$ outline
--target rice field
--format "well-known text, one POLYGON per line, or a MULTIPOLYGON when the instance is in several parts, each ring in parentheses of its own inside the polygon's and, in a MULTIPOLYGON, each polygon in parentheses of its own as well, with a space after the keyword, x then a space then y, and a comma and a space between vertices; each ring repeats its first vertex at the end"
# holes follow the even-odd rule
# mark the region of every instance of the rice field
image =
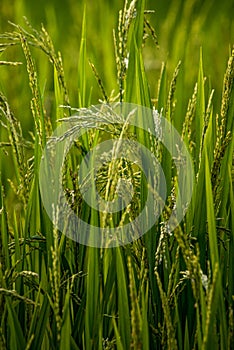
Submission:
POLYGON ((232 349, 234 345, 234 141, 233 137, 234 121, 234 21, 232 17, 233 1, 172 1, 158 2, 139 0, 121 2, 99 1, 95 3, 68 1, 42 1, 34 4, 14 0, 11 7, 5 0, 1 5, 0 43, 0 349, 46 349, 135 349, 232 349))

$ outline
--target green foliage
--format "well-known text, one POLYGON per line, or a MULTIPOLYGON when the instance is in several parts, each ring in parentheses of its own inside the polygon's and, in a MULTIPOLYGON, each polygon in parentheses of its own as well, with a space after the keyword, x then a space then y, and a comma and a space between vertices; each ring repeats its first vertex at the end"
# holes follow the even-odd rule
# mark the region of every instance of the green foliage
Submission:
MULTIPOLYGON (((165 5, 168 15, 162 26, 168 30, 161 37, 169 37, 167 44, 175 51, 160 68, 148 74, 147 61, 158 45, 156 35, 151 23, 152 16, 145 9, 145 1, 125 2, 120 14, 112 45, 107 36, 105 25, 92 15, 88 4, 82 7, 83 17, 79 15, 80 45, 76 46, 70 31, 66 49, 72 55, 63 62, 44 26, 38 32, 26 20, 26 26, 13 25, 12 30, 0 35, 0 54, 7 56, 0 63, 1 78, 0 109, 0 349, 7 349, 179 349, 229 349, 234 345, 234 256, 234 198, 233 193, 234 171, 234 140, 233 136, 234 122, 234 50, 230 52, 222 88, 220 79, 214 74, 208 83, 204 61, 206 48, 200 49, 200 58, 190 74, 188 53, 191 42, 187 42, 181 50, 181 44, 189 38, 184 28, 194 33, 199 19, 203 19, 203 26, 213 2, 204 1, 203 12, 196 8, 196 1, 165 5), (68 118, 73 110, 70 106, 84 107, 97 103, 101 95, 105 103, 116 101, 132 102, 159 110, 178 129, 191 154, 196 175, 192 200, 184 219, 170 236, 163 226, 173 208, 177 182, 171 157, 160 144, 141 129, 135 129, 136 139, 155 153, 162 164, 168 187, 168 196, 165 208, 159 220, 144 237, 124 247, 105 249, 86 247, 73 241, 54 228, 47 215, 41 201, 39 185, 39 164, 46 140, 62 118, 68 118), (17 94, 22 83, 22 104, 15 102, 14 89, 5 86, 5 78, 14 75, 17 94), (94 26, 100 26, 101 39, 93 29, 93 44, 89 44, 91 19, 94 26), (175 17, 175 5, 184 13, 182 21, 175 17), (158 82, 158 91, 152 83, 152 75, 158 82), (196 23, 189 23, 195 10, 196 23), (211 87, 215 80, 216 93, 211 87), (97 60, 94 54, 98 48, 99 52, 97 60), (188 91, 183 89, 184 84, 189 87, 188 91), (174 39, 173 31, 179 32, 174 39), (99 56, 103 48, 103 57, 99 56)), ((105 200, 115 196, 117 169, 132 178, 136 193, 129 211, 111 216, 100 215, 83 202, 76 178, 79 163, 87 151, 108 135, 122 137, 132 130, 114 126, 108 130, 93 130, 83 135, 66 158, 63 177, 67 199, 74 211, 90 224, 112 227, 119 221, 132 220, 147 196, 144 178, 135 167, 121 160, 111 162, 97 175, 97 184, 105 200)), ((47 25, 58 46, 60 31, 54 29, 59 23, 52 5, 45 5, 47 25)), ((100 1, 100 12, 109 14, 111 26, 114 17, 117 23, 117 12, 110 10, 110 2, 100 1)), ((13 9, 20 15, 31 8, 15 2, 13 9)), ((220 59, 217 71, 223 68, 224 62, 220 59)), ((69 14, 64 11, 65 23, 69 14)))

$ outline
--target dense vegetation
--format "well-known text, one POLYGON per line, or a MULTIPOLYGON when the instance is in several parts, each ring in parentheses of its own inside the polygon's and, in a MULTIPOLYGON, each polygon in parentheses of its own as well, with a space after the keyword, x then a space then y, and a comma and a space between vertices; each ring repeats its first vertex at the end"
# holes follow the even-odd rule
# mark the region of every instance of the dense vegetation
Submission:
MULTIPOLYGON (((233 190, 234 178, 233 136, 234 122, 234 66, 232 1, 166 1, 160 4, 141 1, 126 2, 121 9, 118 1, 99 1, 92 5, 71 1, 30 3, 26 1, 2 4, 0 44, 0 322, 0 349, 11 349, 230 349, 234 344, 234 196, 233 190), (39 180, 40 161, 47 140, 62 118, 69 120, 74 109, 102 103, 107 104, 119 101, 141 105, 159 111, 179 132, 191 155, 194 169, 194 186, 192 199, 184 218, 171 234, 164 227, 172 211, 180 191, 173 158, 157 140, 141 129, 124 131, 129 138, 137 139, 154 153, 162 164, 167 186, 166 205, 157 222, 144 236, 127 245, 108 249, 91 247, 77 243, 58 231, 47 215, 41 199, 39 180)), ((107 130, 92 128, 76 142, 66 159, 63 170, 63 183, 67 200, 74 211, 89 223, 100 223, 100 215, 83 202, 75 179, 82 157, 101 140, 121 137, 124 128, 114 125, 107 130)), ((97 187, 104 198, 114 198, 116 186, 108 186, 116 181, 114 169, 131 179, 135 193, 126 216, 110 215, 103 224, 119 226, 138 215, 147 195, 146 182, 139 169, 128 161, 120 160, 106 164, 97 175, 97 187)))

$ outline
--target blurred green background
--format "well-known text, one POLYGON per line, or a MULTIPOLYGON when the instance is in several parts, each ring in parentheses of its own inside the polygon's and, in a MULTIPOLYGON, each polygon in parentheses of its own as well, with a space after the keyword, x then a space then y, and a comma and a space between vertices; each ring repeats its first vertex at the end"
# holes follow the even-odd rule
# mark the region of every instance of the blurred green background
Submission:
MULTIPOLYGON (((180 113, 185 113, 188 101, 192 94, 198 71, 199 56, 200 46, 203 50, 204 71, 210 85, 215 89, 215 102, 218 106, 220 102, 223 76, 231 46, 234 42, 234 0, 225 0, 221 1, 209 0, 160 0, 156 1, 148 0, 146 8, 156 11, 147 17, 158 35, 159 48, 154 44, 152 39, 147 40, 144 52, 145 58, 145 66, 149 79, 151 96, 156 96, 162 61, 167 63, 169 81, 179 60, 182 62, 177 93, 184 96, 184 106, 180 113)), ((65 0, 61 1, 53 0, 47 1, 43 0, 34 2, 25 0, 20 1, 14 0, 10 2, 2 0, 0 6, 0 34, 14 29, 7 21, 26 26, 22 16, 26 16, 30 23, 39 31, 42 22, 51 36, 56 50, 61 51, 72 106, 77 106, 77 95, 78 79, 77 72, 84 1, 65 0)), ((109 1, 99 0, 97 1, 86 1, 87 11, 87 55, 96 67, 108 94, 114 90, 116 95, 118 93, 113 36, 113 29, 117 29, 118 21, 118 12, 123 6, 123 1, 109 1)), ((9 49, 0 56, 0 60, 12 60, 21 61, 25 64, 17 67, 0 66, 0 90, 6 95, 13 110, 21 122, 25 133, 33 127, 31 114, 29 106, 30 94, 25 62, 20 47, 9 49)), ((38 71, 41 88, 45 93, 45 103, 48 115, 52 112, 53 104, 52 88, 53 80, 53 69, 45 56, 38 49, 34 56, 38 71)), ((93 73, 87 61, 87 85, 92 91, 92 103, 97 104, 101 94, 93 73)))

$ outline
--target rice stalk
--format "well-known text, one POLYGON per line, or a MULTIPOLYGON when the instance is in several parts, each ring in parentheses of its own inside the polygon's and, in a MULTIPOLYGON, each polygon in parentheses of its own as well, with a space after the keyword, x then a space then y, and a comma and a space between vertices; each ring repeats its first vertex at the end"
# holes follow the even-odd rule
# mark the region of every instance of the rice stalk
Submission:
POLYGON ((12 186, 16 194, 17 194, 24 204, 26 204, 28 196, 30 180, 31 178, 31 169, 27 162, 25 152, 25 148, 27 147, 27 143, 23 137, 21 126, 18 120, 15 118, 5 97, 1 92, 0 94, 0 113, 6 120, 6 127, 8 131, 9 143, 12 147, 14 158, 14 162, 16 178, 18 183, 18 188, 12 186))

